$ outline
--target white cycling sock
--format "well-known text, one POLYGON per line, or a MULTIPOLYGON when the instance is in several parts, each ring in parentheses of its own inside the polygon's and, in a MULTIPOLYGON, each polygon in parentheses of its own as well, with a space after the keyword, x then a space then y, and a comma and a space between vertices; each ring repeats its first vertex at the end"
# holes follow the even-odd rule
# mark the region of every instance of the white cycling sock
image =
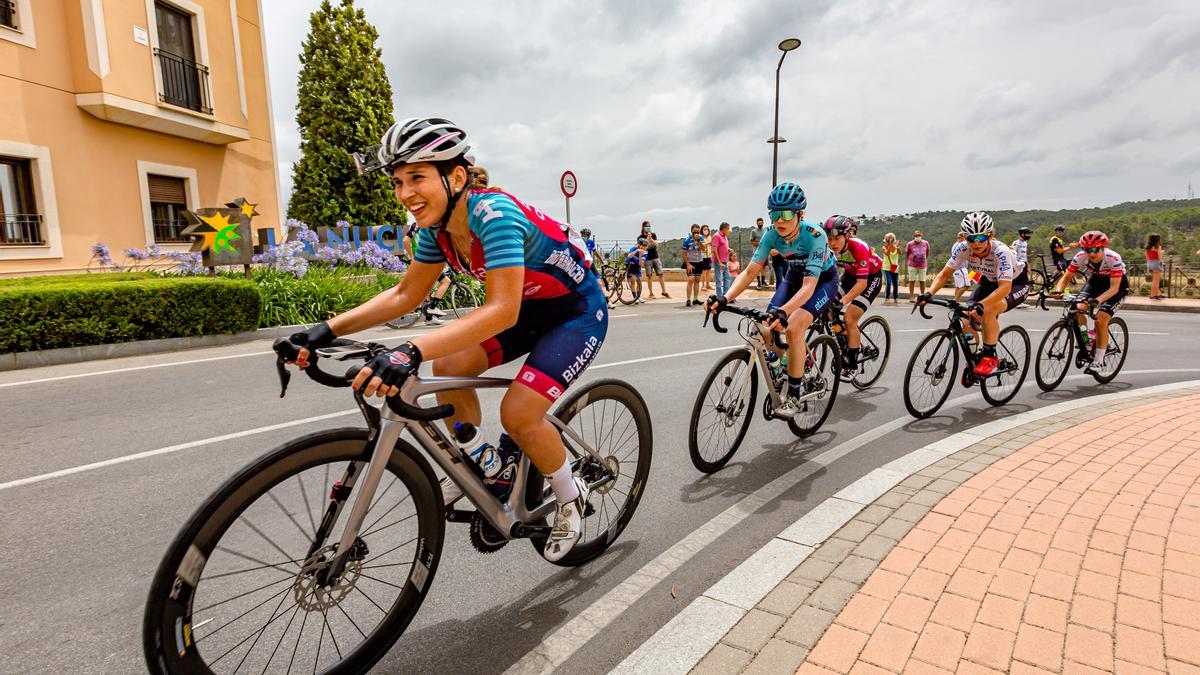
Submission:
POLYGON ((547 478, 555 495, 557 502, 561 504, 569 503, 579 497, 579 490, 573 478, 570 463, 565 460, 563 465, 549 475, 547 478))

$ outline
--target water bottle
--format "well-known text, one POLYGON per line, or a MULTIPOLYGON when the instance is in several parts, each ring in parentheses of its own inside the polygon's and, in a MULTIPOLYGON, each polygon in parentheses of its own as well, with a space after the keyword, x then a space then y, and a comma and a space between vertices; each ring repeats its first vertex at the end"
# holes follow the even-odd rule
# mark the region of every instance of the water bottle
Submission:
POLYGON ((765 358, 772 376, 772 379, 779 379, 783 372, 785 361, 780 359, 780 355, 775 352, 767 351, 765 358))
POLYGON ((499 455, 491 444, 481 438, 481 433, 473 424, 460 422, 455 424, 454 431, 455 439, 463 455, 467 457, 479 471, 485 480, 493 477, 501 471, 502 463, 499 455))

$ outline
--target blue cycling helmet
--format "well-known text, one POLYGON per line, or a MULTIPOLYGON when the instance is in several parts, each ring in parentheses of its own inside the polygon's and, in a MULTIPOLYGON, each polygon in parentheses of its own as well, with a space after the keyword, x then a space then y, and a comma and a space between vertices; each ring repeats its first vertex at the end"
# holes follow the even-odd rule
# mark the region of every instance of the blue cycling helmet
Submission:
POLYGON ((768 210, 804 210, 807 205, 807 200, 803 189, 798 185, 792 182, 784 182, 774 187, 768 198, 768 210))

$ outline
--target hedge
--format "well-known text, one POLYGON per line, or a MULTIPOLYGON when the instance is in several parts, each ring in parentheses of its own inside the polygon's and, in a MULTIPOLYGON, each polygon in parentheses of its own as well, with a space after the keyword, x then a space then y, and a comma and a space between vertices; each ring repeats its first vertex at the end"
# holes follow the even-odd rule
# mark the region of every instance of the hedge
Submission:
POLYGON ((256 285, 250 280, 213 277, 165 277, 148 273, 106 274, 21 278, 0 280, 0 353, 16 352, 141 340, 251 331, 258 328, 261 299, 256 285))

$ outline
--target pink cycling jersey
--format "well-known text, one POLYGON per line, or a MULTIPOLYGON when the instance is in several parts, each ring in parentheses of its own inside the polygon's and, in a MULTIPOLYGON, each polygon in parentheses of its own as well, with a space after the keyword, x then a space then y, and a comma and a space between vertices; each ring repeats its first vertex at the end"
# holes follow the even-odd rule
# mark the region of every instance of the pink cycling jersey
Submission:
POLYGON ((874 274, 880 273, 882 268, 882 258, 873 252, 868 244, 862 240, 854 237, 846 237, 846 245, 841 254, 837 256, 838 265, 843 269, 859 278, 866 278, 874 274))

